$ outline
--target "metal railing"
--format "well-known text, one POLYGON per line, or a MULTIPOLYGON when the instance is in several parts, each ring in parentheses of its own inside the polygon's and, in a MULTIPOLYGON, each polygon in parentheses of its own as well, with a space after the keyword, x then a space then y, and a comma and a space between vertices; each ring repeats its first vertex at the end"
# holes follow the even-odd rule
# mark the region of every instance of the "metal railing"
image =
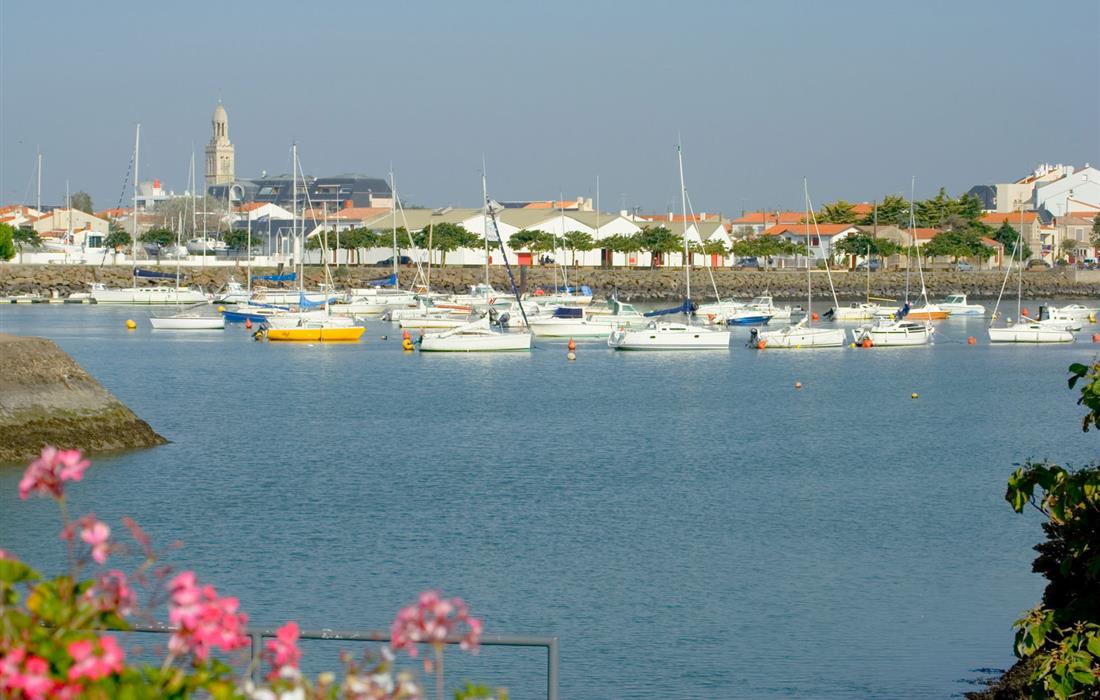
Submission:
MULTIPOLYGON (((559 640, 558 636, 515 635, 486 634, 481 636, 479 644, 483 646, 524 647, 541 647, 547 650, 547 700, 559 700, 559 667, 560 661, 559 640)), ((299 639, 306 640, 364 642, 389 643, 390 634, 380 631, 342 631, 323 629, 299 631, 299 639)), ((261 659, 264 638, 276 638, 276 629, 254 629, 247 632, 251 642, 251 672, 253 683, 260 684, 263 679, 261 659)), ((120 629, 114 631, 167 634, 174 632, 176 628, 163 625, 137 625, 125 630, 120 629)), ((457 635, 451 635, 444 640, 447 645, 459 645, 463 639, 457 635)))

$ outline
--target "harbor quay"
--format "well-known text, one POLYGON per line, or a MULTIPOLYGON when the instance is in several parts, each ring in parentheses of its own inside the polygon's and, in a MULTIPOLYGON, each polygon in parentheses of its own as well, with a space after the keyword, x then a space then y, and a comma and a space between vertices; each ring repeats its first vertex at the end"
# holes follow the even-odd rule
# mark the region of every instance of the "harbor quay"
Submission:
MULTIPOLYGON (((11 301, 62 301, 71 294, 87 291, 92 283, 102 283, 112 288, 132 284, 132 267, 117 265, 9 265, 0 266, 0 299, 11 301)), ((577 267, 565 271, 569 286, 588 286, 596 296, 632 301, 661 301, 683 298, 683 267, 620 269, 577 267)), ((712 298, 716 290, 722 298, 770 293, 776 299, 804 299, 807 285, 805 270, 743 270, 695 267, 693 297, 698 300, 712 298)), ((1024 272, 1022 280, 1024 298, 1100 298, 1100 270, 1055 269, 1024 272)), ((849 300, 871 297, 904 298, 907 286, 905 270, 876 271, 868 275, 857 271, 831 270, 832 281, 838 299, 849 300)), ((925 284, 931 298, 961 292, 975 298, 996 298, 1005 280, 1003 271, 925 271, 925 284)), ((182 267, 183 281, 214 293, 232 280, 245 284, 249 272, 245 263, 182 267)), ((483 266, 447 266, 423 271, 433 292, 462 293, 486 278, 483 266)), ((555 266, 514 267, 512 271, 521 292, 549 291, 563 285, 561 269, 555 266)), ((341 266, 330 270, 337 288, 363 287, 369 281, 386 275, 390 269, 371 266, 341 266)), ((828 275, 820 269, 810 277, 814 295, 821 300, 831 296, 828 275)), ((420 283, 416 266, 402 266, 398 273, 400 288, 409 289, 420 283)), ((494 288, 506 290, 510 286, 507 270, 500 266, 489 268, 489 279, 494 288)), ((325 281, 324 269, 320 265, 305 267, 304 284, 310 289, 325 281)), ((276 267, 252 267, 253 277, 275 274, 276 267)), ((911 294, 919 294, 919 283, 912 273, 908 284, 911 294)), ((138 285, 154 285, 155 280, 139 280, 138 285)))

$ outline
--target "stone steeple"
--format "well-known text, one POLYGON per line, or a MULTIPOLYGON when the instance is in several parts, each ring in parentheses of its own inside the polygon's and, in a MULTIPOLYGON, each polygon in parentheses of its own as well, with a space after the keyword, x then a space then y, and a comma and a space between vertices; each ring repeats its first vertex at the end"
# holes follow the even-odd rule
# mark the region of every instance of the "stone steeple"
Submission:
POLYGON ((208 189, 212 185, 233 183, 235 177, 234 148, 228 137, 228 116, 226 111, 219 100, 212 117, 212 137, 205 149, 206 160, 205 179, 205 184, 208 189))

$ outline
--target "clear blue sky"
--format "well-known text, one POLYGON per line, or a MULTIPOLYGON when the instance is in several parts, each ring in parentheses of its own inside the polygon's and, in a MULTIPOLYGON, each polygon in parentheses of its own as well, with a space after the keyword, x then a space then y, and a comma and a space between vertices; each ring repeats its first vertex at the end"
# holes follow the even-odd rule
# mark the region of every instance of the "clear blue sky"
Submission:
POLYGON ((2 106, 0 110, 0 200, 32 200, 36 147, 44 153, 44 201, 62 202, 66 181, 91 193, 98 208, 117 205, 133 144, 134 124, 142 122, 141 173, 182 191, 192 148, 202 169, 202 148, 210 137, 210 115, 220 96, 228 111, 238 177, 289 171, 289 144, 298 141, 304 169, 315 176, 352 171, 385 177, 392 162, 404 200, 432 206, 478 204, 482 153, 487 161, 491 194, 500 200, 592 195, 600 175, 602 208, 680 209, 674 145, 682 133, 688 189, 696 210, 736 213, 745 207, 801 207, 801 177, 808 176, 815 204, 840 197, 858 201, 906 190, 916 174, 919 197, 945 185, 950 192, 1022 176, 1039 162, 1100 163, 1100 4, 1093 0, 1056 2, 952 1, 560 2, 114 2, 1 2, 2 106))

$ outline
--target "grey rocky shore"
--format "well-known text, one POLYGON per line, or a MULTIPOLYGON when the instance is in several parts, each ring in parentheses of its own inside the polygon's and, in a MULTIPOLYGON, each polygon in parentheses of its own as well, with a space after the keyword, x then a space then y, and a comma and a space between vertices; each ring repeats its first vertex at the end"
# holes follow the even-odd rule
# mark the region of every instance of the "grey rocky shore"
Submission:
MULTIPOLYGON (((102 282, 109 286, 131 285, 131 267, 70 265, 7 265, 0 266, 0 297, 25 294, 64 297, 73 292, 86 291, 92 282, 102 282)), ((682 268, 652 269, 575 268, 568 271, 570 283, 590 286, 598 297, 614 295, 625 301, 657 301, 683 298, 684 276, 682 268)), ((729 269, 713 269, 714 286, 706 268, 695 268, 692 273, 693 296, 701 301, 713 297, 715 285, 722 297, 743 297, 769 292, 777 299, 803 299, 807 293, 805 271, 737 271, 729 269)), ((1079 298, 1100 297, 1100 274, 1084 274, 1056 269, 1024 272, 1024 298, 1079 298)), ((929 294, 934 299, 959 291, 976 298, 996 298, 1005 276, 1001 271, 960 272, 936 270, 924 273, 929 294)), ((484 280, 484 269, 479 267, 446 267, 431 270, 431 289, 448 292, 466 291, 468 286, 484 280)), ((185 282, 212 291, 222 287, 230 277, 244 283, 247 268, 240 266, 184 268, 185 282)), ((561 272, 548 265, 525 269, 513 267, 517 282, 532 291, 537 287, 548 289, 561 281, 561 272)), ((871 274, 870 295, 896 299, 905 293, 904 271, 880 271, 871 274)), ((840 300, 861 299, 867 294, 867 277, 861 272, 833 271, 832 276, 840 300)), ((336 267, 333 272, 337 285, 347 287, 364 286, 367 280, 386 276, 390 269, 371 266, 336 267)), ((815 271, 811 277, 815 298, 824 299, 830 291, 825 271, 815 271)), ((491 283, 499 290, 508 289, 507 272, 496 266, 490 272, 491 283)), ((324 279, 321 266, 306 267, 306 284, 313 287, 324 279)), ((416 267, 401 267, 400 284, 407 289, 414 282, 416 267)), ((1014 295, 1017 278, 1013 275, 1006 293, 1014 295)), ((274 273, 274 269, 253 268, 253 275, 274 273)), ((910 280, 911 290, 920 290, 915 274, 910 280)))
POLYGON ((155 446, 167 441, 111 394, 53 342, 43 338, 17 336, 0 333, 0 463, 28 460, 39 454, 43 446, 48 445, 91 452, 155 446))

